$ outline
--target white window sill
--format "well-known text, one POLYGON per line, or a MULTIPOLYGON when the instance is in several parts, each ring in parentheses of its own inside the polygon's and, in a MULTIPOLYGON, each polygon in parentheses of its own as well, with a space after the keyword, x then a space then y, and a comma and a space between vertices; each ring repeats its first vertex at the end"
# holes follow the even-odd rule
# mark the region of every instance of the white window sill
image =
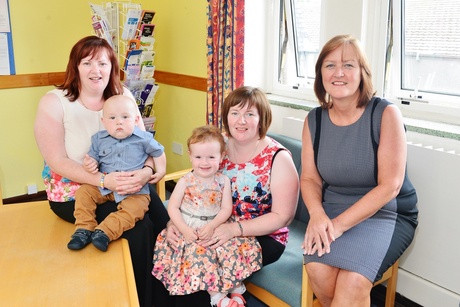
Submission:
MULTIPOLYGON (((455 125, 435 122, 404 117, 404 121, 408 130, 409 131, 422 135, 417 138, 422 138, 425 136, 430 136, 442 139, 435 143, 442 143, 443 139, 448 143, 454 142, 455 143, 460 143, 460 125, 455 125)), ((271 104, 292 109, 309 111, 319 105, 317 101, 308 100, 304 100, 280 96, 271 94, 266 94, 271 104)), ((456 145, 453 147, 457 147, 460 145, 456 145)))

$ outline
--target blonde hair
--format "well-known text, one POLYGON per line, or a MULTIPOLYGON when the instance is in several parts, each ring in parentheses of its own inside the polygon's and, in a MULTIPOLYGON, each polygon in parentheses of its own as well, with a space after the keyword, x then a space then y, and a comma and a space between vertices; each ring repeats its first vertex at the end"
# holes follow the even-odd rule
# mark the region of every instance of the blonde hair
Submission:
POLYGON ((117 102, 125 104, 123 106, 126 112, 128 112, 135 116, 137 115, 137 105, 135 101, 131 98, 129 96, 121 95, 117 94, 110 97, 105 101, 102 110, 102 114, 104 115, 106 111, 106 109, 111 105, 109 104, 117 102))

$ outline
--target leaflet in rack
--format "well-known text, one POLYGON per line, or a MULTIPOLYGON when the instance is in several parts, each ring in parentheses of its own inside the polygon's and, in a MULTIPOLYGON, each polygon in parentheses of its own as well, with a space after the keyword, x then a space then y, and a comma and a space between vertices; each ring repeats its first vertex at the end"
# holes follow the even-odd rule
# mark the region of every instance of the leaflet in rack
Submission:
POLYGON ((90 7, 92 10, 92 26, 94 31, 97 36, 106 39, 115 51, 118 52, 115 44, 114 43, 115 35, 111 31, 112 27, 107 18, 106 11, 99 5, 89 3, 90 7))
POLYGON ((159 87, 155 82, 154 75, 155 69, 154 62, 155 52, 153 49, 155 40, 154 35, 155 26, 152 22, 156 12, 152 10, 142 10, 139 4, 112 2, 102 4, 103 6, 89 3, 92 11, 92 24, 95 35, 107 40, 119 56, 121 69, 124 71, 124 78, 123 83, 129 88, 137 102, 147 130, 153 130, 155 119, 153 112, 154 97, 159 87))

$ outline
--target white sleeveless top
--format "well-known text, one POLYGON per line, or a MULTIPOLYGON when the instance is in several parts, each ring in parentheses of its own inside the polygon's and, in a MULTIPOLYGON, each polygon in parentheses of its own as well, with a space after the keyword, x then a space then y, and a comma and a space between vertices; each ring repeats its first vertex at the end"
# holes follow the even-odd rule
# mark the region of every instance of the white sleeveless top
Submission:
POLYGON ((56 95, 60 100, 63 110, 63 123, 65 131, 65 146, 67 154, 69 158, 80 163, 82 163, 85 154, 89 151, 91 143, 91 136, 103 128, 101 120, 102 115, 102 111, 94 111, 86 109, 84 106, 77 101, 72 102, 68 100, 68 98, 64 96, 64 92, 61 90, 55 89, 49 92, 56 95))

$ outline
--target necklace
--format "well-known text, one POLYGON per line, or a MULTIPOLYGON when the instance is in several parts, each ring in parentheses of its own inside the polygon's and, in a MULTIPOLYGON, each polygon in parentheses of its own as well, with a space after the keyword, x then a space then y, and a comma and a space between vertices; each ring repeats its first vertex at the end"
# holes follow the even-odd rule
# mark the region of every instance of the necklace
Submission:
POLYGON ((248 159, 242 159, 240 160, 238 156, 239 154, 237 149, 234 142, 233 144, 232 142, 233 152, 233 157, 235 161, 236 164, 241 164, 251 160, 257 151, 260 140, 259 138, 256 143, 256 145, 253 152, 251 154, 248 159), (242 160, 244 161, 241 161, 242 160))
MULTIPOLYGON (((99 106, 88 106, 84 101, 81 96, 80 94, 80 97, 76 100, 80 101, 83 106, 87 109, 93 111, 98 111, 102 109, 103 108, 98 105, 99 106)), ((100 105, 100 100, 99 103, 100 105)))

